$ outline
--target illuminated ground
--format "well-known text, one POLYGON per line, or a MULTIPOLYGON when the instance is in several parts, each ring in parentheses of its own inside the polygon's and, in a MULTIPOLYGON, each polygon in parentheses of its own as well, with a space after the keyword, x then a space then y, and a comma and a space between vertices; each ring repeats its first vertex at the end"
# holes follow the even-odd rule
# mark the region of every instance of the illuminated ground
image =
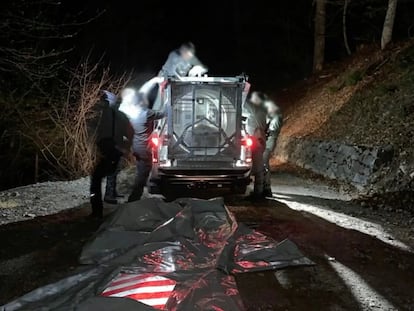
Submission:
MULTIPOLYGON (((238 198, 229 198, 227 203, 240 221, 278 240, 289 238, 297 244, 304 254, 318 264, 314 267, 282 270, 277 272, 254 273, 237 276, 238 286, 247 310, 414 310, 414 254, 409 251, 413 244, 412 236, 391 229, 386 219, 369 218, 357 213, 358 209, 342 199, 348 199, 323 184, 313 183, 290 176, 279 175, 274 181, 275 199, 258 204, 251 204, 238 198)), ((0 226, 0 237, 3 243, 0 254, 0 304, 37 287, 56 280, 71 273, 77 264, 77 257, 83 244, 96 231, 97 225, 83 220, 89 212, 87 204, 80 207, 63 211, 58 214, 36 218, 22 222, 0 226)))

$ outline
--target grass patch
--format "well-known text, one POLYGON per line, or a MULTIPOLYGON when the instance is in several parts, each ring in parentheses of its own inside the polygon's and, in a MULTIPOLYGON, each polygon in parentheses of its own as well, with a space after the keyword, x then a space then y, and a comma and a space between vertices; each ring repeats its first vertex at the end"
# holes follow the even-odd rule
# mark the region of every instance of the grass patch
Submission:
POLYGON ((347 86, 353 86, 357 84, 363 79, 364 74, 363 72, 359 70, 355 70, 345 75, 344 80, 344 85, 347 86))

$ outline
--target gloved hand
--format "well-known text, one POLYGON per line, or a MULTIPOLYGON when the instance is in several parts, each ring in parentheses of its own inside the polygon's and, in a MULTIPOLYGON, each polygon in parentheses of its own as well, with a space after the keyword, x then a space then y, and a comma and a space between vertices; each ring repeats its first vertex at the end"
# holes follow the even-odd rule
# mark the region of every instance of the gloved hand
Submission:
POLYGON ((200 65, 196 65, 189 71, 188 76, 193 77, 199 77, 206 73, 207 72, 207 68, 204 68, 206 67, 200 65))

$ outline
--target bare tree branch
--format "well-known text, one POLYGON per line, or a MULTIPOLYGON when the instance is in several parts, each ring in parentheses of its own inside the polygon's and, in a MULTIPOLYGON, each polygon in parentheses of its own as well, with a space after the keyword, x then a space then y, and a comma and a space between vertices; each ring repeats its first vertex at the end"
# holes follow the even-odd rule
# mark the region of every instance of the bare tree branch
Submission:
POLYGON ((102 88, 118 93, 130 81, 130 74, 124 74, 119 77, 113 77, 110 73, 109 68, 100 69, 97 64, 90 64, 88 58, 72 71, 70 81, 64 85, 66 95, 63 103, 57 106, 51 102, 49 112, 45 112, 43 118, 48 127, 42 126, 41 118, 30 121, 19 111, 19 115, 25 128, 24 135, 34 143, 43 157, 55 171, 62 173, 61 177, 72 178, 88 175, 95 161, 96 154, 93 142, 94 131, 90 131, 90 122, 97 116, 95 106, 99 98, 102 88))
POLYGON ((77 35, 80 27, 100 17, 105 11, 100 12, 95 16, 89 18, 77 20, 73 19, 69 22, 55 21, 54 14, 61 4, 56 0, 45 0, 29 1, 18 0, 13 2, 5 9, 0 12, 0 37, 2 39, 0 46, 0 72, 25 78, 38 88, 41 88, 42 81, 55 78, 59 75, 60 71, 66 62, 67 56, 74 48, 68 48, 56 49, 50 48, 49 40, 65 40, 73 37, 77 35))

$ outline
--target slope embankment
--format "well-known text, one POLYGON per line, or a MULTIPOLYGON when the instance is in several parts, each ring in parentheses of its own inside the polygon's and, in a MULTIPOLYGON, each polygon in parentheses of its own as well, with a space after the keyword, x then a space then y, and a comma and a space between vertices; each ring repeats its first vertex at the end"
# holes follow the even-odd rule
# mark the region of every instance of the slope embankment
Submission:
POLYGON ((353 186, 363 194, 392 194, 411 193, 413 189, 414 166, 414 41, 397 44, 390 51, 381 52, 375 47, 364 47, 352 57, 340 63, 332 64, 320 75, 280 93, 280 102, 284 109, 285 121, 279 140, 274 163, 288 163, 311 171, 318 174, 353 186))

